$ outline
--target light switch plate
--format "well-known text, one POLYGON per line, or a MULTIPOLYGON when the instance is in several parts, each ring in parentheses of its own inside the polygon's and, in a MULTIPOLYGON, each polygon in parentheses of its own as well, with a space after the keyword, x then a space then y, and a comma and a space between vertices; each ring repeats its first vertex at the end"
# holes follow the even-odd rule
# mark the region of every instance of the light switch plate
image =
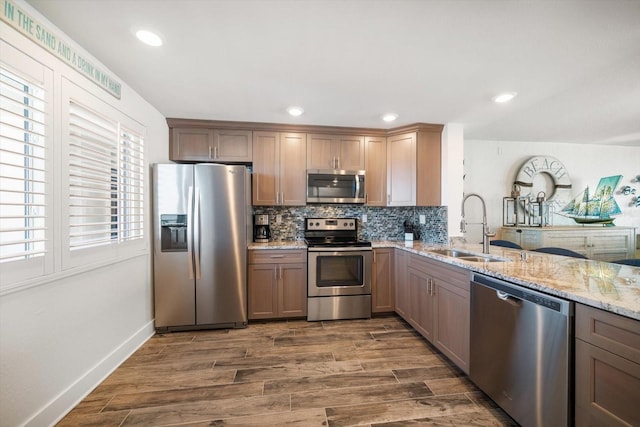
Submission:
POLYGON ((362 223, 366 223, 367 221, 367 216, 368 215, 364 214, 362 216, 362 223))
POLYGON ((282 221, 282 215, 278 214, 277 216, 276 214, 276 224, 280 224, 282 221))
POLYGON ((422 224, 426 224, 426 216, 422 214, 420 215, 419 216, 419 223, 422 224))

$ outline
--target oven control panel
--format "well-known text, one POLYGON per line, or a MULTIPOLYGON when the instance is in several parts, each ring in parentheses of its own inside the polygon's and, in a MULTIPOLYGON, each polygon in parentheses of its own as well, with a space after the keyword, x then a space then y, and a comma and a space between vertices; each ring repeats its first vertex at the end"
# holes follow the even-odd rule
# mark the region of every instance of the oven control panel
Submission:
POLYGON ((308 230, 326 231, 333 230, 357 230, 357 218, 305 218, 305 229, 308 230))

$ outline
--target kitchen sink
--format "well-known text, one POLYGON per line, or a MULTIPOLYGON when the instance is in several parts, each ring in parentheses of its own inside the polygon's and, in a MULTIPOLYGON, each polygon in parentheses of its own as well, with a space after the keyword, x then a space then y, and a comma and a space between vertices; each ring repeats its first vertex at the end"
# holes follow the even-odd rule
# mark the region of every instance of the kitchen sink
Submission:
POLYGON ((459 250, 451 249, 435 249, 427 251, 434 254, 460 259, 465 261, 474 262, 503 262, 508 261, 508 259, 487 255, 481 255, 459 250))

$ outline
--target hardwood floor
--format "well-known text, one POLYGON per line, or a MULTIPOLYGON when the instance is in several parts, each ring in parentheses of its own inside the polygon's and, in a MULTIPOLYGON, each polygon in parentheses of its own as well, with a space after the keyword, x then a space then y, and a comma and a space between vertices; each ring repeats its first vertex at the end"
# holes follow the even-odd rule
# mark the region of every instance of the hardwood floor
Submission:
POLYGON ((321 322, 291 321, 252 323, 245 329, 181 332, 154 336, 64 418, 58 426, 156 426, 161 425, 220 426, 226 425, 295 426, 396 426, 404 425, 457 426, 513 426, 517 425, 469 382, 465 375, 398 317, 391 316, 362 320, 321 322))

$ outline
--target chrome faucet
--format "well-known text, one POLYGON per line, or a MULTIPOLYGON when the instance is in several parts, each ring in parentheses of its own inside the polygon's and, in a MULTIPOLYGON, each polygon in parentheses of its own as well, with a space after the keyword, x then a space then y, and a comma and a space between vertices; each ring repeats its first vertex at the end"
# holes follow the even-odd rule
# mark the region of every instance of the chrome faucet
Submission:
POLYGON ((460 230, 462 233, 466 233, 466 226, 467 222, 465 220, 465 203, 467 199, 473 196, 477 197, 481 201, 482 205, 483 215, 482 221, 483 231, 483 253, 488 254, 489 252, 489 238, 495 236, 495 233, 490 233, 487 223, 486 206, 484 199, 479 195, 475 193, 470 193, 463 198, 461 210, 461 215, 462 217, 460 225, 460 230))

